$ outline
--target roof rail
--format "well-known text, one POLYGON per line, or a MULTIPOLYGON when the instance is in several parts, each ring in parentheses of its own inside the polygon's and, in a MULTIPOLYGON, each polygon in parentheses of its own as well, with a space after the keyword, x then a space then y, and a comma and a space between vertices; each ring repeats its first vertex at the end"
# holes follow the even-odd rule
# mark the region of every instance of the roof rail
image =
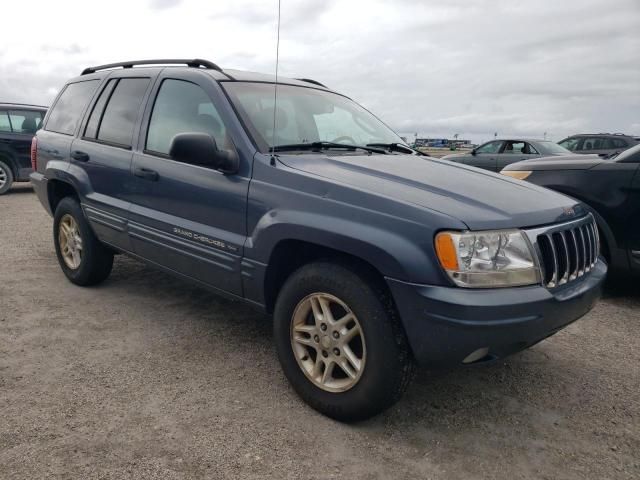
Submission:
POLYGON ((313 84, 326 88, 328 88, 323 84, 315 80, 306 78, 299 78, 295 79, 297 80, 313 84))
POLYGON ((155 59, 151 60, 141 60, 121 62, 85 68, 80 75, 85 75, 94 73, 98 71, 108 69, 120 67, 125 68, 131 68, 140 65, 175 65, 173 64, 186 65, 195 68, 202 68, 215 70, 219 72, 224 73, 220 67, 214 63, 207 60, 199 59, 155 59))

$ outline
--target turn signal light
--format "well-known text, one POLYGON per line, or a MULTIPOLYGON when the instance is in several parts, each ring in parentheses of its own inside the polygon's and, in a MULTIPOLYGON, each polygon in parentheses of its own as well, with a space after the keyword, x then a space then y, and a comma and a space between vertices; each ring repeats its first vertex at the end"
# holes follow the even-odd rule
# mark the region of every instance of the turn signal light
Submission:
POLYGON ((516 179, 523 180, 524 180, 529 177, 532 173, 532 171, 528 171, 508 170, 502 170, 500 173, 504 175, 509 176, 516 179))
POLYGON ((456 271, 459 269, 457 252, 452 236, 446 232, 440 232, 435 238, 436 253, 443 268, 449 271, 456 271))

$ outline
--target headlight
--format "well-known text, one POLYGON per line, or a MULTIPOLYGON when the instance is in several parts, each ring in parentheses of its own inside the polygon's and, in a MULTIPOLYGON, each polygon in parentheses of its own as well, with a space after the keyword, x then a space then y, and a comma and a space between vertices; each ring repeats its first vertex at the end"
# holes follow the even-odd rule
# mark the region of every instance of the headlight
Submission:
POLYGON ((541 283, 540 272, 534 260, 531 245, 520 230, 500 230, 498 231, 466 232, 441 232, 436 235, 435 242, 437 255, 442 266, 456 284, 463 287, 478 288, 517 286, 541 283))
POLYGON ((509 176, 516 179, 523 180, 524 180, 529 177, 532 173, 532 171, 514 170, 502 170, 500 173, 504 175, 509 176))

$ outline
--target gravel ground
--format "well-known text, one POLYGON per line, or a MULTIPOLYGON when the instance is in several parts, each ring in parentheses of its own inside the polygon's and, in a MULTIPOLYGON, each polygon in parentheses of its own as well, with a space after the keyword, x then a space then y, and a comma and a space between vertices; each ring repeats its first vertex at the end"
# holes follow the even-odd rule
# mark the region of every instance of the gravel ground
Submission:
POLYGON ((527 478, 570 479, 640 478, 640 287, 614 285, 588 316, 535 347, 494 365, 433 373, 422 369, 401 403, 382 415, 361 424, 343 425, 317 414, 298 399, 280 371, 274 351, 269 319, 238 303, 227 301, 119 255, 111 278, 97 288, 83 289, 68 283, 59 269, 52 244, 51 222, 28 185, 19 185, 0 199, 0 418, 0 478, 320 478, 378 479, 527 478))

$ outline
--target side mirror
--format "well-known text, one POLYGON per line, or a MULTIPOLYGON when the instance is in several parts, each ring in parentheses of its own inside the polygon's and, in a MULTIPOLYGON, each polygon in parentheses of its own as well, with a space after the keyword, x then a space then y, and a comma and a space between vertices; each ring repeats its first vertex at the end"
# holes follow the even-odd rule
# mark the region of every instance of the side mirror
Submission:
POLYGON ((472 149, 474 150, 471 150, 470 154, 474 156, 475 156, 477 152, 476 153, 476 149, 472 149))
POLYGON ((238 171, 239 161, 237 154, 231 151, 219 150, 215 140, 211 135, 204 133, 182 133, 175 136, 172 140, 170 147, 169 154, 171 158, 177 161, 195 165, 209 167, 220 171, 226 174, 236 173, 238 171))

